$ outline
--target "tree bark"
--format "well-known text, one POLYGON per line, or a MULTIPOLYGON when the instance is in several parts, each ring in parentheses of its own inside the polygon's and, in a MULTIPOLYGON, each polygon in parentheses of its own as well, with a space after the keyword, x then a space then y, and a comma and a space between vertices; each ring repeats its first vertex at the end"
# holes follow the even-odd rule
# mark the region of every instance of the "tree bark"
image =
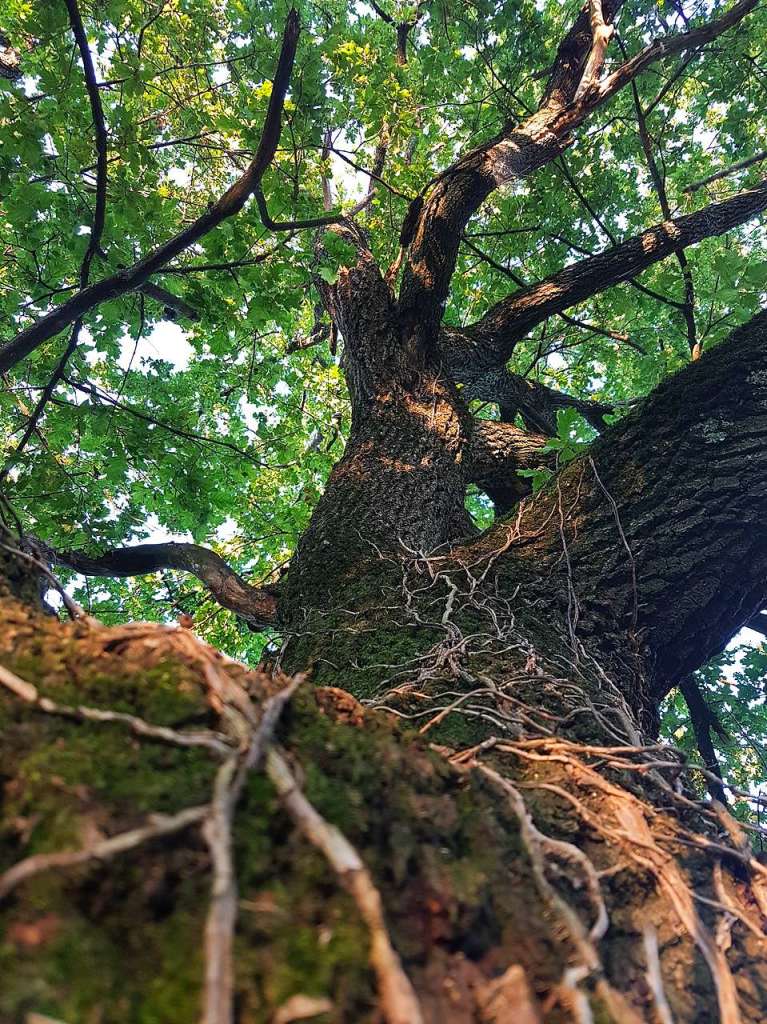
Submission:
MULTIPOLYGON (((6 936, 1 1019, 37 1010, 71 1022, 87 1011, 119 1024, 147 1017, 162 1024, 197 1019, 200 1004, 212 1005, 205 977, 217 981, 215 1024, 284 1020, 308 1005, 340 1022, 490 1024, 494 1021, 655 1021, 666 1008, 675 1021, 762 1021, 767 1003, 762 914, 767 910, 764 872, 723 807, 697 802, 682 758, 649 740, 645 651, 628 649, 620 605, 609 642, 581 626, 604 609, 575 614, 586 554, 571 559, 574 596, 555 557, 533 565, 530 553, 548 534, 525 534, 526 510, 561 506, 545 493, 476 541, 441 556, 375 554, 327 605, 304 617, 286 658, 314 662, 314 681, 296 691, 277 734, 278 790, 252 769, 231 826, 206 805, 217 775, 214 752, 160 742, 164 734, 219 738, 235 703, 208 703, 212 674, 220 693, 240 682, 263 708, 279 677, 255 675, 206 653, 186 631, 148 625, 108 629, 91 622, 61 623, 17 598, 27 569, 9 554, 4 573, 17 581, 1 598, 0 683, 0 710, 4 739, 0 764, 6 795, 0 834, 0 914, 6 936), (216 820, 219 854, 231 845, 238 899, 223 894, 237 923, 230 969, 226 936, 216 938, 216 866, 202 841, 216 820), (337 877, 330 868, 339 849, 352 867, 337 877)), ((575 468, 563 475, 564 530, 573 550, 572 533, 575 468)), ((600 529, 609 517, 583 470, 583 499, 600 529)), ((635 423, 603 447, 627 445, 638 429, 635 423)), ((612 537, 605 553, 620 563, 621 548, 612 537)))

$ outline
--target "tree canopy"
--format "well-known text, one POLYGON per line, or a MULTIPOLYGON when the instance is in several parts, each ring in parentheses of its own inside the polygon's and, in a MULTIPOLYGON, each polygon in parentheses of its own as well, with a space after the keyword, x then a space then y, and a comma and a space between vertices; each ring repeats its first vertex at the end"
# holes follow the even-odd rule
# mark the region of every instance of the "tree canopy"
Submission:
MULTIPOLYGON (((28 531, 56 550, 99 552, 169 537, 213 548, 250 584, 274 581, 286 565, 348 436, 350 407, 342 370, 343 347, 320 299, 354 251, 345 235, 328 230, 343 213, 362 225, 379 266, 401 274, 402 244, 455 158, 525 121, 541 102, 555 57, 582 4, 549 0, 347 3, 245 4, 238 0, 104 0, 42 4, 10 0, 0 22, 0 350, 105 280, 118 283, 6 364, 0 401, 5 491, 28 531), (141 283, 119 293, 121 276, 187 229, 191 237, 141 283), (224 216, 219 203, 251 173, 254 188, 224 216), (293 73, 277 60, 294 47, 293 73)), ((767 239, 757 215, 764 206, 767 13, 759 3, 691 2, 625 3, 599 72, 603 83, 662 39, 651 61, 595 107, 558 154, 532 175, 495 189, 462 232, 443 328, 474 328, 504 346, 516 387, 545 385, 564 397, 517 414, 545 438, 546 459, 522 473, 538 488, 555 458, 561 464, 674 371, 716 344, 759 309, 767 290, 767 239), (499 303, 531 309, 525 332, 509 341, 498 328, 499 303), (673 220, 686 245, 669 244, 648 230, 673 220), (606 261, 584 262, 619 247, 606 261)), ((220 606, 180 565, 129 580, 62 575, 84 607, 106 622, 192 616, 199 634, 231 654, 255 660, 268 638, 220 606)), ((754 785, 765 773, 764 650, 727 654, 738 666, 726 676, 712 663, 700 680, 730 739, 717 741, 727 769, 739 784, 754 785)), ((689 713, 679 694, 668 707, 667 733, 691 749, 696 744, 689 713)), ((493 521, 495 497, 479 483, 467 495, 468 509, 479 527, 493 521)), ((498 420, 504 403, 477 390, 471 404, 476 415, 498 420)))

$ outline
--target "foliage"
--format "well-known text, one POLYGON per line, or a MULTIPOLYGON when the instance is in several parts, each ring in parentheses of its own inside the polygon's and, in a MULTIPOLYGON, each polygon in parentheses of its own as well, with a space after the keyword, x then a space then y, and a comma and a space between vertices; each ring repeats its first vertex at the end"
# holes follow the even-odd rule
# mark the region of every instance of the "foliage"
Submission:
MULTIPOLYGON (((315 322, 314 274, 331 283, 348 255, 338 237, 327 232, 319 256, 313 232, 270 234, 252 204, 206 237, 155 281, 196 311, 194 322, 142 292, 103 304, 88 318, 82 340, 29 442, 17 453, 18 439, 65 346, 61 335, 40 348, 0 396, 0 425, 12 499, 30 530, 54 545, 95 550, 169 535, 212 545, 251 582, 275 577, 288 560, 347 435, 349 411, 339 354, 315 322)), ((394 259, 407 205, 460 150, 522 116, 539 99, 555 47, 578 5, 572 0, 434 0, 419 7, 405 66, 395 61, 395 29, 366 4, 301 0, 302 34, 280 151, 263 184, 273 218, 310 218, 322 211, 322 177, 329 177, 336 207, 348 207, 364 194, 378 141, 390 140, 383 179, 362 219, 382 267, 394 259), (327 128, 337 153, 322 152, 327 128)), ((97 69, 108 132, 108 195, 105 228, 93 278, 129 264, 204 210, 242 170, 258 143, 287 5, 281 0, 248 5, 241 0, 85 0, 80 6, 97 69)), ((93 222, 95 145, 91 110, 64 5, 8 0, 0 27, 20 53, 23 78, 0 81, 0 318, 6 337, 54 307, 74 290, 93 222)), ((446 313, 447 323, 470 323, 520 281, 530 282, 663 218, 637 128, 634 96, 627 88, 581 130, 567 153, 528 181, 495 193, 469 228, 446 313)), ((763 7, 724 46, 658 65, 636 85, 673 211, 686 214, 759 179, 758 164, 690 193, 685 187, 763 147, 767 101, 762 61, 767 15, 763 7)), ((680 268, 670 259, 571 310, 576 322, 554 317, 516 347, 514 371, 584 398, 620 403, 641 397, 690 358, 680 268)), ((254 659, 264 644, 185 577, 170 572, 129 581, 68 579, 78 600, 106 622, 193 614, 199 633, 231 654, 254 659)), ((756 310, 767 279, 764 230, 752 223, 689 251, 698 337, 709 347, 756 310)), ((760 650, 743 656, 724 692, 713 667, 704 678, 710 695, 723 705, 732 735, 752 737, 766 725, 760 687, 766 655, 760 650)), ((677 3, 635 4, 620 26, 621 43, 630 52, 655 35, 684 28, 677 3)), ((567 462, 589 436, 582 420, 565 411, 547 447, 567 462)), ((749 741, 723 750, 733 776, 752 786, 757 776, 749 741)), ((669 707, 668 735, 689 744, 678 696, 669 707)), ((686 18, 707 17, 728 4, 691 0, 683 5, 686 18)), ((492 517, 489 500, 477 494, 468 503, 482 526, 492 517)), ((415 5, 388 0, 395 21, 413 17, 415 5)), ((545 474, 532 469, 534 487, 545 483, 545 474)))

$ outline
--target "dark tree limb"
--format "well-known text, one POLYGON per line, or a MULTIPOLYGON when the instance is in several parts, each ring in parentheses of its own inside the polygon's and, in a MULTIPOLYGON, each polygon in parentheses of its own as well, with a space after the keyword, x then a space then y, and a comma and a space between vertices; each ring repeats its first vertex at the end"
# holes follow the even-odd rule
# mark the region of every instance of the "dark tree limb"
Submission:
MULTIPOLYGON (((427 335, 435 331, 440 321, 461 238, 470 219, 494 189, 515 177, 525 177, 557 156, 565 146, 565 140, 552 132, 550 126, 554 116, 573 103, 592 44, 591 28, 588 9, 584 7, 559 48, 546 91, 538 111, 516 128, 508 128, 485 144, 462 156, 438 178, 427 199, 411 209, 412 228, 402 242, 409 251, 400 293, 400 305, 405 318, 424 324, 427 335)), ((625 0, 611 0, 603 6, 603 17, 611 19, 625 0)))
MULTIPOLYGON (((709 707, 694 676, 690 675, 680 682, 679 687, 690 713, 690 719, 697 747, 706 768, 715 776, 722 780, 721 767, 712 740, 711 732, 712 728, 721 735, 724 731, 717 717, 709 707)), ((723 786, 707 776, 706 783, 712 798, 727 805, 727 797, 723 786)))
POLYGON ((745 625, 748 629, 758 632, 767 638, 767 612, 760 611, 749 620, 745 625))
POLYGON ((567 267, 563 270, 502 300, 494 306, 476 323, 465 329, 467 355, 477 372, 500 365, 509 359, 517 342, 526 336, 531 329, 548 318, 616 284, 631 279, 653 264, 695 243, 724 233, 756 216, 767 207, 767 178, 756 186, 687 216, 663 222, 612 248, 567 267))
POLYGON ((599 18, 592 21, 593 2, 586 4, 560 46, 546 92, 537 111, 516 128, 504 130, 491 141, 461 157, 439 177, 427 199, 412 213, 414 225, 402 245, 410 246, 400 294, 400 306, 407 325, 423 334, 423 340, 430 343, 436 336, 462 236, 468 221, 494 189, 514 178, 525 177, 556 158, 570 143, 572 134, 588 116, 659 59, 700 46, 736 25, 756 6, 758 0, 742 0, 720 18, 686 32, 656 40, 628 60, 599 83, 589 82, 585 92, 578 92, 590 58, 603 45, 594 41, 592 25, 598 21, 607 28, 620 8, 623 0, 608 0, 600 5, 599 18))
POLYGON ((116 549, 97 556, 77 551, 58 551, 36 540, 42 553, 53 562, 67 566, 86 576, 113 577, 126 577, 150 574, 165 569, 174 569, 190 573, 202 582, 221 606, 233 611, 255 628, 262 629, 274 624, 277 613, 277 598, 273 589, 254 587, 247 583, 215 552, 199 545, 183 543, 144 544, 129 548, 116 549))
POLYGON ((503 367, 493 372, 480 377, 465 386, 462 393, 466 400, 474 399, 498 404, 502 421, 511 422, 517 414, 521 415, 529 429, 550 437, 557 434, 557 410, 574 407, 598 432, 606 428, 604 417, 614 411, 612 406, 602 403, 580 399, 514 373, 503 367))
POLYGON ((259 184, 254 188, 253 193, 259 210, 259 214, 265 227, 272 231, 293 231, 311 229, 338 224, 344 219, 345 215, 341 213, 324 215, 319 217, 301 220, 287 221, 274 221, 270 216, 263 191, 259 184))
MULTIPOLYGON (((108 150, 107 132, 97 77, 80 12, 76 0, 65 0, 71 28, 81 57, 94 130, 97 155, 97 169, 95 206, 89 242, 82 260, 79 273, 79 287, 82 291, 88 287, 93 259, 99 253, 106 219, 108 150)), ((82 317, 76 317, 67 345, 44 389, 17 445, 0 473, 0 482, 4 481, 10 469, 36 431, 46 406, 63 376, 67 365, 77 348, 83 324, 82 317)))
POLYGON ((240 212, 257 187, 275 155, 281 132, 282 111, 292 71, 300 29, 298 12, 293 8, 287 18, 271 95, 262 133, 255 157, 241 177, 195 221, 129 268, 121 270, 81 290, 0 348, 0 373, 10 369, 41 345, 105 300, 116 298, 138 288, 174 258, 187 249, 228 218, 240 212))
POLYGON ((554 468, 556 453, 543 451, 548 439, 545 435, 530 433, 510 423, 487 420, 475 420, 468 448, 467 478, 469 482, 475 483, 491 497, 498 513, 503 514, 510 510, 517 502, 530 493, 531 487, 529 480, 517 474, 519 469, 530 470, 544 467, 554 468))
POLYGON ((467 472, 470 482, 478 482, 498 474, 512 473, 518 469, 529 469, 553 464, 554 456, 542 451, 548 440, 546 436, 525 431, 511 423, 479 419, 474 421, 469 447, 467 472))
POLYGON ((99 89, 99 84, 77 0, 65 0, 69 16, 70 24, 81 58, 86 87, 89 99, 94 130, 97 157, 96 170, 96 187, 95 208, 89 243, 80 270, 80 288, 84 289, 89 281, 92 261, 99 251, 106 214, 108 148, 107 129, 99 89))
POLYGON ((139 289, 142 293, 160 303, 174 314, 178 314, 188 320, 193 321, 199 320, 199 313, 181 297, 152 282, 146 281, 139 289))
MULTIPOLYGON (((628 345, 640 354, 646 355, 644 348, 628 336, 622 333, 571 317, 563 312, 557 314, 561 320, 570 326, 628 345)), ((527 282, 512 270, 490 257, 464 236, 463 243, 484 262, 492 268, 510 279, 521 288, 527 287, 527 282)))

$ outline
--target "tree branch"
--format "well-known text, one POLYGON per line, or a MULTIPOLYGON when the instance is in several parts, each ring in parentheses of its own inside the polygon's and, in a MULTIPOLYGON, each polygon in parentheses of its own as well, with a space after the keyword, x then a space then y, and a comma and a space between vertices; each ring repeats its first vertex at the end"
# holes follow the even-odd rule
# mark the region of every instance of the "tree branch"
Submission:
POLYGON ((751 157, 738 161, 726 168, 722 169, 707 176, 686 186, 683 191, 690 194, 714 182, 739 171, 744 170, 753 165, 767 159, 767 150, 764 150, 751 157))
POLYGON ((687 216, 663 222, 612 248, 572 265, 534 285, 513 294, 495 305, 475 324, 463 330, 476 371, 501 365, 510 357, 516 344, 538 323, 618 283, 631 279, 653 264, 703 239, 720 235, 749 220, 767 208, 767 178, 757 186, 687 216))
MULTIPOLYGON (((697 747, 705 766, 712 775, 722 779, 721 767, 712 741, 711 732, 712 727, 722 730, 718 720, 709 707, 694 676, 690 675, 684 678, 679 684, 679 688, 687 705, 697 747)), ((723 786, 707 775, 706 783, 712 798, 726 805, 727 799, 723 786)))
MULTIPOLYGON (((693 30, 654 41, 598 84, 591 83, 585 92, 578 93, 589 57, 595 51, 591 17, 594 7, 590 2, 583 9, 560 46, 548 86, 538 110, 516 128, 506 129, 487 143, 460 158, 438 178, 427 200, 416 210, 411 210, 413 226, 403 244, 410 247, 400 294, 400 307, 407 325, 429 344, 435 339, 456 260, 459 242, 469 219, 494 189, 514 178, 525 177, 556 158, 570 143, 571 134, 589 115, 659 59, 700 46, 737 24, 756 6, 758 0, 742 0, 722 17, 693 30)), ((608 27, 624 0, 608 0, 600 5, 602 23, 608 27)))
POLYGON ((767 638, 767 612, 760 611, 749 620, 745 625, 746 628, 758 632, 767 638))
MULTIPOLYGON (((662 175, 654 154, 645 112, 642 106, 636 82, 632 81, 631 88, 641 144, 654 189, 665 220, 670 220, 672 216, 671 207, 667 193, 664 175, 662 175)), ((699 358, 702 344, 698 339, 695 315, 695 293, 693 275, 684 250, 679 250, 676 254, 682 277, 685 296, 681 312, 686 326, 688 346, 693 359, 699 358)), ((624 46, 620 43, 622 51, 624 46)))
MULTIPOLYGON (((89 242, 81 263, 79 275, 79 287, 81 291, 88 287, 92 262, 99 251, 106 218, 108 147, 107 133, 97 77, 85 30, 76 0, 65 0, 71 28, 80 54, 93 122, 97 155, 97 169, 95 206, 89 242)), ((82 317, 77 317, 74 322, 68 343, 44 389, 21 437, 16 447, 7 460, 0 474, 0 482, 3 481, 30 439, 35 433, 46 406, 65 372, 67 364, 77 348, 82 327, 82 317)))
POLYGON ((160 286, 148 281, 141 285, 139 291, 158 302, 174 314, 179 314, 189 321, 199 321, 199 313, 181 297, 160 286))
POLYGON ((150 574, 165 569, 174 569, 191 573, 203 583, 221 606, 235 612, 257 630, 274 624, 277 613, 277 597, 271 588, 260 588, 249 585, 214 551, 195 544, 175 543, 148 544, 112 550, 99 556, 91 556, 83 552, 54 550, 42 542, 36 541, 43 554, 53 562, 65 565, 86 576, 113 577, 126 577, 150 574))
POLYGON ((478 377, 465 386, 462 393, 467 401, 474 399, 498 403, 503 422, 511 422, 517 414, 522 416, 529 429, 549 437, 557 435, 556 411, 560 409, 575 408, 596 430, 601 431, 605 428, 604 417, 614 411, 612 406, 594 401, 584 400, 556 390, 536 381, 525 378, 504 368, 500 368, 494 372, 478 377))
POLYGON ((542 451, 548 440, 545 435, 529 433, 510 423, 476 419, 473 424, 468 454, 469 462, 467 469, 470 482, 477 482, 500 473, 510 473, 520 469, 535 468, 554 461, 542 451))
POLYGON ((519 469, 554 468, 556 453, 543 451, 548 439, 545 435, 529 433, 511 423, 488 420, 475 420, 468 449, 467 478, 469 482, 475 483, 491 497, 499 513, 505 513, 522 498, 529 494, 531 488, 528 480, 516 474, 519 469))
POLYGON ((592 40, 592 45, 582 78, 574 97, 576 103, 591 92, 598 86, 599 78, 608 46, 614 32, 614 27, 606 23, 603 12, 602 0, 589 0, 588 6, 592 40))
POLYGON ((11 46, 10 42, 4 34, 0 31, 0 77, 12 81, 18 80, 21 76, 21 70, 19 56, 17 50, 11 46))
POLYGON ((256 189, 273 159, 280 138, 282 110, 292 71, 300 31, 298 11, 292 9, 287 18, 282 44, 263 130, 255 157, 241 177, 195 221, 135 264, 81 290, 0 348, 0 373, 10 369, 42 344, 105 300, 116 298, 139 287, 169 262, 225 220, 239 212, 256 189))

